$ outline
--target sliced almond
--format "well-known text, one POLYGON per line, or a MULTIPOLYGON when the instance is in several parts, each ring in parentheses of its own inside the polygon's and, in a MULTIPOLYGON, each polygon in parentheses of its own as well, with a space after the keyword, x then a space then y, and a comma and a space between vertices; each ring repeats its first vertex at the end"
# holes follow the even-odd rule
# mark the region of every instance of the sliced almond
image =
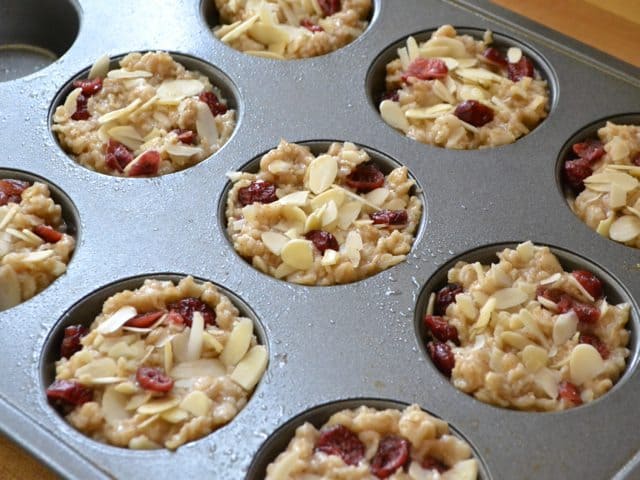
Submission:
POLYGON ((516 47, 512 47, 507 50, 507 56, 508 62, 514 64, 519 62, 522 57, 522 51, 520 48, 516 47))
POLYGON ((229 43, 233 41, 249 30, 253 25, 261 16, 257 14, 239 23, 235 28, 234 28, 227 32, 220 40, 225 43, 229 43))
POLYGON ((333 223, 337 220, 338 216, 338 209, 334 201, 329 201, 326 205, 326 207, 322 215, 321 222, 322 227, 326 230, 330 230, 333 223))
POLYGON ((171 342, 166 342, 163 347, 163 360, 165 372, 170 372, 173 367, 173 350, 171 342))
POLYGON ((628 214, 617 219, 610 225, 609 232, 610 239, 620 242, 629 242, 640 236, 640 218, 628 214))
POLYGON ((63 105, 66 114, 69 119, 76 111, 77 107, 77 100, 79 96, 82 92, 82 88, 76 88, 69 93, 63 105))
POLYGON ((203 392, 198 390, 195 390, 186 395, 184 399, 180 402, 179 407, 183 410, 188 412, 197 417, 201 416, 205 416, 210 413, 215 403, 203 392))
POLYGON ((460 40, 448 37, 435 37, 425 42, 421 48, 422 53, 428 52, 431 50, 438 49, 444 53, 437 55, 438 57, 445 56, 456 58, 465 58, 471 56, 466 50, 465 45, 460 40))
POLYGON ((532 344, 531 340, 519 333, 510 331, 505 331, 500 335, 500 339, 503 344, 509 345, 519 350, 523 350, 527 346, 532 344))
POLYGON ((338 165, 335 157, 325 154, 317 157, 308 165, 308 184, 310 191, 317 195, 325 191, 334 183, 338 170, 338 165))
POLYGON ((278 266, 274 272, 274 277, 278 279, 284 278, 285 277, 297 271, 297 269, 283 262, 278 266))
POLYGON ((482 332, 486 327, 491 319, 491 315, 495 309, 496 303, 496 299, 492 297, 487 300, 487 302, 481 307, 478 319, 474 325, 473 325, 472 329, 476 334, 482 332))
POLYGON ((266 24, 257 22, 253 24, 247 32, 253 39, 265 45, 273 45, 282 44, 286 45, 289 41, 290 37, 285 29, 280 28, 276 25, 266 25, 266 24))
POLYGON ((616 217, 615 214, 611 213, 606 219, 600 221, 596 229, 597 233, 605 237, 609 237, 609 234, 610 228, 616 217))
POLYGON ((410 109, 405 112, 406 117, 412 119, 432 119, 437 118, 445 114, 452 112, 454 108, 451 104, 442 103, 426 108, 410 109))
POLYGON ((226 368, 219 359, 208 358, 187 362, 183 362, 176 364, 170 372, 170 376, 176 379, 184 379, 202 377, 208 377, 217 378, 226 374, 226 368))
POLYGON ((195 361, 201 357, 202 347, 203 341, 202 337, 204 332, 204 318, 200 312, 194 312, 193 314, 191 327, 187 346, 186 361, 195 361))
POLYGON ((126 79, 141 78, 148 78, 153 76, 153 73, 148 71, 143 70, 139 70, 131 71, 123 69, 115 69, 108 72, 107 78, 114 80, 126 79))
POLYGON ((104 391, 101 404, 102 412, 107 423, 112 424, 112 425, 119 421, 127 419, 131 417, 131 414, 125 408, 128 401, 128 396, 121 393, 117 392, 113 386, 109 386, 104 391))
POLYGON ((180 399, 172 396, 165 397, 149 401, 137 408, 137 413, 144 415, 155 415, 169 410, 175 407, 180 403, 180 399))
POLYGON ((590 188, 597 188, 598 185, 604 185, 608 192, 610 189, 609 185, 614 184, 626 192, 629 192, 638 187, 639 183, 638 179, 624 172, 618 171, 605 171, 600 173, 596 173, 586 178, 583 182, 590 188))
POLYGON ((170 142, 165 148, 166 152, 175 157, 188 158, 194 155, 202 154, 203 152, 202 148, 194 146, 186 145, 179 143, 175 144, 170 142))
POLYGON ((409 62, 412 62, 420 56, 420 51, 418 47, 418 45, 414 37, 413 36, 409 36, 406 42, 406 46, 409 59, 409 62))
POLYGON ((324 266, 331 266, 337 264, 340 257, 338 252, 334 250, 330 249, 325 250, 325 251, 321 260, 321 265, 324 266))
POLYGON ((144 139, 133 126, 126 125, 128 126, 116 126, 107 130, 107 134, 112 138, 128 147, 130 150, 135 151, 144 143, 144 139))
POLYGON ((18 212, 20 208, 18 204, 11 204, 10 206, 0 221, 0 231, 4 230, 10 223, 18 212))
POLYGON ((179 101, 184 98, 197 95, 203 92, 206 86, 199 80, 195 79, 177 79, 163 81, 157 89, 156 93, 160 101, 179 101))
POLYGON ((362 204, 357 201, 351 201, 346 203, 339 209, 338 216, 338 227, 343 230, 348 230, 352 224, 359 216, 362 208, 362 204))
POLYGON ((265 246, 274 254, 279 256, 283 248, 289 240, 289 238, 279 233, 275 232, 268 231, 261 234, 261 239, 265 246))
POLYGON ((482 89, 476 86, 470 85, 461 85, 459 89, 459 95, 462 100, 468 100, 485 101, 488 96, 486 92, 482 89))
POLYGON ((106 53, 96 60, 92 66, 88 75, 88 79, 92 80, 98 77, 103 78, 106 76, 109 70, 110 62, 110 58, 106 53))
POLYGON ((570 355, 569 367, 571 380, 575 385, 579 386, 591 380, 600 374, 604 369, 604 362, 598 351, 592 345, 586 344, 578 344, 573 349, 570 355))
POLYGON ((250 349, 243 359, 239 362, 230 377, 234 381, 247 391, 251 391, 262 376, 266 368, 268 360, 267 352, 265 347, 261 345, 256 345, 250 349))
POLYGON ((401 108, 398 103, 390 100, 383 100, 379 106, 381 115, 384 121, 394 128, 401 130, 406 133, 410 130, 410 125, 401 108))
POLYGON ((308 202, 309 195, 309 191, 296 191, 285 196, 279 199, 278 203, 285 205, 292 205, 296 206, 301 207, 305 206, 308 202))
POLYGON ((499 83, 505 80, 503 77, 487 70, 480 68, 459 68, 454 71, 456 75, 466 81, 467 81, 485 86, 486 85, 488 86, 492 83, 499 83))
POLYGON ((629 156, 630 152, 627 142, 620 137, 615 135, 604 147, 613 161, 617 163, 629 156))
POLYGON ((125 107, 117 110, 112 111, 101 116, 98 120, 99 124, 105 124, 116 120, 120 120, 127 117, 139 107, 142 103, 140 99, 136 98, 135 100, 125 107))
POLYGON ((282 248, 281 257, 284 263, 298 270, 309 270, 313 264, 313 245, 309 240, 296 239, 295 240, 291 240, 282 248))
POLYGON ((558 272, 540 281, 540 285, 549 285, 554 283, 558 281, 562 278, 562 274, 558 272))
POLYGON ((97 328, 97 332, 103 335, 112 333, 116 331, 128 321, 137 315, 137 310, 131 306, 124 306, 117 311, 101 323, 97 328))
MULTIPOLYGON (((459 66, 460 64, 458 60, 454 58, 450 57, 435 57, 438 59, 444 62, 446 66, 449 71, 453 70, 459 66)), ((469 66, 471 65, 466 65, 469 66)))
POLYGON ((117 384, 126 380, 126 378, 120 377, 97 377, 99 378, 94 378, 90 379, 87 383, 91 385, 108 385, 117 384))
POLYGON ((522 351, 522 360, 525 367, 530 372, 534 373, 546 366, 548 359, 547 350, 539 346, 535 345, 526 345, 522 351))
POLYGON ((321 228, 322 224, 322 217, 326 208, 326 203, 319 208, 315 209, 307 218, 305 222, 304 233, 312 230, 317 230, 321 228))
POLYGON ((281 208, 281 213, 284 218, 291 228, 296 228, 302 232, 307 219, 307 214, 299 207, 292 205, 283 205, 281 208))
POLYGON ((462 460, 457 462, 448 470, 440 475, 440 480, 475 480, 478 476, 478 467, 477 460, 470 458, 472 459, 462 460))
POLYGON ((536 372, 533 378, 535 383, 552 399, 556 399, 558 396, 558 391, 559 373, 550 369, 545 367, 536 372))
POLYGON ((114 386, 114 389, 118 392, 129 396, 139 392, 138 388, 133 382, 129 381, 124 381, 114 386))
POLYGON ((196 129, 198 132, 198 136, 210 146, 217 145, 219 136, 216 124, 216 120, 206 103, 202 102, 198 102, 196 106, 197 111, 196 114, 196 129))
POLYGON ((268 171, 274 174, 278 174, 288 172, 291 170, 292 166, 289 162, 281 160, 276 160, 271 163, 267 166, 268 171))
POLYGON ((442 100, 450 104, 455 104, 456 102, 455 96, 451 93, 447 87, 439 80, 434 80, 432 84, 432 89, 435 94, 442 100))
POLYGON ((558 315, 556 318, 553 327, 552 337, 555 345, 561 345, 565 343, 574 336, 577 330, 578 322, 578 318, 574 311, 570 310, 571 311, 558 315))
POLYGON ((371 203, 379 207, 384 203, 390 194, 390 190, 384 187, 380 187, 373 190, 363 195, 364 198, 371 203))
POLYGON ((234 366, 244 357, 250 346, 253 335, 253 322, 247 318, 243 318, 235 324, 228 338, 228 340, 219 358, 226 366, 234 366))
POLYGON ((573 285, 581 294, 584 297, 591 303, 595 302, 594 298, 573 275, 567 275, 567 282, 573 285))
POLYGON ((400 60, 402 68, 405 72, 409 67, 411 61, 409 57, 408 51, 406 47, 402 47, 397 50, 398 56, 400 60))
POLYGON ((129 400, 125 408, 130 411, 136 410, 142 405, 148 402, 152 397, 152 393, 145 391, 132 396, 129 400))
POLYGON ((345 199, 345 195, 343 191, 333 188, 331 188, 311 199, 310 204, 312 209, 317 209, 324 205, 330 201, 332 201, 339 207, 343 204, 345 199))
POLYGON ((526 301, 527 301, 528 297, 527 293, 520 289, 511 287, 500 290, 493 293, 492 296, 496 301, 495 308, 501 310, 512 308, 521 304, 526 301))
POLYGON ((177 424, 186 421, 191 416, 188 412, 180 408, 176 407, 164 412, 160 415, 162 419, 170 423, 177 424))

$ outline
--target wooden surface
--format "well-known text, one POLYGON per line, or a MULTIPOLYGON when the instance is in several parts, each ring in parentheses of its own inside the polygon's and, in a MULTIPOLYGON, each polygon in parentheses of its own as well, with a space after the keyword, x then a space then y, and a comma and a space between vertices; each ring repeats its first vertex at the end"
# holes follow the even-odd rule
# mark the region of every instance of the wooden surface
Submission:
MULTIPOLYGON (((636 66, 640 67, 640 0, 490 0, 495 4, 513 11, 574 38, 636 66)), ((11 441, 0 435, 0 480, 54 480, 59 478, 43 466, 11 441)))

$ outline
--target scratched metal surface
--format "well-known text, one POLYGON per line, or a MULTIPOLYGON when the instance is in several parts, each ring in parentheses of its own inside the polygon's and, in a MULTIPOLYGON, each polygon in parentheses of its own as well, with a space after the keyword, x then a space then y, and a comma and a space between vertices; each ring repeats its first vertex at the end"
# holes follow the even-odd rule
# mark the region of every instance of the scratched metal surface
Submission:
MULTIPOLYGON (((376 0, 371 26, 361 38, 335 53, 307 60, 280 62, 246 56, 221 44, 208 31, 213 11, 199 0, 135 1, 64 0, 40 2, 33 0, 0 4, 1 40, 28 44, 31 38, 11 38, 7 25, 44 16, 43 23, 58 7, 66 10, 56 29, 73 38, 76 25, 80 31, 67 52, 52 44, 50 48, 63 57, 36 73, 0 84, 0 142, 3 146, 2 175, 21 177, 27 171, 58 187, 69 221, 78 230, 78 244, 67 273, 34 298, 1 314, 3 366, 0 378, 0 428, 66 478, 174 478, 261 478, 265 460, 272 459, 307 410, 316 422, 326 418, 338 400, 361 398, 418 404, 447 421, 472 444, 484 467, 483 477, 496 479, 631 478, 637 471, 640 430, 628 426, 639 412, 637 305, 640 298, 640 253, 598 236, 569 211, 557 180, 557 160, 569 139, 594 122, 628 113, 634 122, 640 110, 639 71, 575 43, 482 2, 444 2, 433 0, 376 0), (229 425, 176 451, 130 451, 93 442, 74 430, 47 404, 44 391, 51 379, 53 352, 65 324, 95 309, 104 287, 134 276, 158 274, 190 274, 215 282, 247 305, 255 315, 269 352, 269 368, 248 404, 229 425), (592 404, 561 413, 523 413, 488 406, 454 389, 425 356, 417 324, 428 292, 455 258, 488 260, 502 245, 528 239, 552 246, 567 267, 579 265, 601 272, 609 281, 608 296, 633 302, 631 356, 625 376, 610 393, 592 404), (276 146, 280 138, 296 141, 338 140, 355 142, 407 166, 423 190, 426 211, 416 243, 406 261, 378 275, 350 285, 316 288, 288 284, 261 274, 236 255, 225 234, 220 206, 227 183, 225 172, 241 168, 262 153, 276 146), (217 154, 189 170, 153 179, 122 179, 94 173, 74 163, 60 148, 50 130, 50 110, 71 80, 87 70, 99 55, 166 49, 203 68, 231 97, 239 113, 235 134, 217 154), (551 85, 553 102, 549 117, 530 134, 511 145, 475 151, 452 151, 419 144, 396 133, 380 119, 370 98, 381 85, 381 63, 390 56, 388 47, 412 34, 432 30, 445 23, 478 32, 490 27, 501 42, 521 44, 551 85), (270 436, 251 471, 247 473, 257 451, 270 436)), ((32 42, 47 48, 39 29, 33 29, 32 42)))

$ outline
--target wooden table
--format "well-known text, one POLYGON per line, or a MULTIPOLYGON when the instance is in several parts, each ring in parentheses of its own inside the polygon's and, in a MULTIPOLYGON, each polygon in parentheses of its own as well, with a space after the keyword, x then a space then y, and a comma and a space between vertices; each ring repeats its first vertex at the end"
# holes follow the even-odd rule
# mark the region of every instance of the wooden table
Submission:
MULTIPOLYGON (((636 66, 640 67, 640 0, 490 0, 495 4, 518 13, 546 26, 554 29, 636 66)), ((26 452, 5 437, 0 434, 0 479, 5 480, 51 480, 59 478, 26 452)))

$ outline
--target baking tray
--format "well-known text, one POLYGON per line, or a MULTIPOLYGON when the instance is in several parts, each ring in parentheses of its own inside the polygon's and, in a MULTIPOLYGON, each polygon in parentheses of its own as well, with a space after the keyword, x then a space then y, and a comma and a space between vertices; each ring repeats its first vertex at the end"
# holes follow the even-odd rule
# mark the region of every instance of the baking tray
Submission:
MULTIPOLYGON (((0 378, 0 428, 65 478, 261 478, 249 464, 271 433, 282 435, 308 410, 345 399, 419 403, 424 409, 448 421, 475 448, 487 479, 639 478, 640 432, 630 422, 640 411, 638 360, 638 303, 640 299, 640 252, 598 236, 569 210, 558 181, 558 158, 567 141, 594 122, 640 112, 639 70, 483 1, 376 0, 369 30, 349 46, 328 55, 300 61, 281 62, 247 56, 215 40, 207 23, 216 19, 208 0, 136 1, 15 1, 0 5, 2 32, 11 24, 65 10, 54 31, 57 38, 69 38, 62 51, 36 27, 28 37, 2 39, 6 43, 31 43, 64 55, 42 71, 0 84, 0 142, 4 149, 1 167, 32 173, 57 186, 71 201, 79 241, 67 272, 35 298, 0 314, 3 374, 0 378), (47 404, 44 392, 51 375, 51 349, 72 306, 86 297, 88 313, 96 290, 139 275, 188 273, 214 282, 241 299, 255 314, 269 352, 269 368, 247 405, 229 425, 176 451, 131 451, 99 444, 74 430, 47 404), (606 396, 586 406, 559 413, 527 413, 491 407, 458 391, 436 370, 424 353, 418 327, 425 294, 450 262, 460 256, 486 259, 503 245, 528 239, 554 247, 567 267, 576 264, 607 273, 613 284, 608 293, 633 302, 631 352, 625 376, 606 396), (276 145, 281 137, 291 141, 350 141, 371 148, 407 166, 424 192, 425 212, 416 243, 406 261, 369 279, 343 286, 309 287, 285 283, 259 273, 236 254, 227 238, 220 213, 229 170, 237 170, 276 145), (117 55, 159 48, 210 63, 225 75, 238 112, 237 129, 227 144, 211 158, 185 171, 153 179, 130 179, 105 176, 78 166, 61 150, 49 129, 52 104, 67 84, 103 54, 117 55), (542 63, 538 65, 551 84, 552 102, 549 117, 531 133, 510 146, 472 151, 447 150, 420 144, 395 132, 378 117, 370 90, 380 83, 374 63, 393 44, 411 34, 432 30, 447 22, 460 29, 489 30, 520 43, 542 63)), ((278 452, 261 450, 259 459, 278 452)), ((287 443, 282 437, 265 446, 287 443)))

